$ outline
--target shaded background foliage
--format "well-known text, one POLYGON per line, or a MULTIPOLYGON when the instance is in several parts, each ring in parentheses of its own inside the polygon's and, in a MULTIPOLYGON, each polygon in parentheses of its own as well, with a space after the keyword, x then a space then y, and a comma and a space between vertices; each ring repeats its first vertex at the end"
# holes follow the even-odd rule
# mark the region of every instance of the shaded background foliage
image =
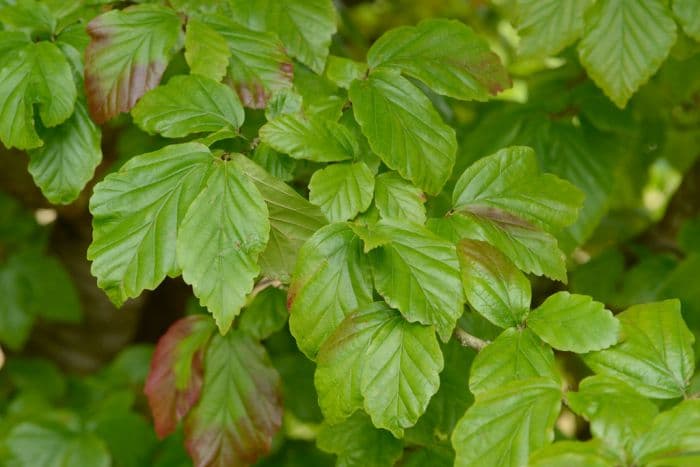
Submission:
MULTIPOLYGON (((602 92, 581 64, 575 43, 555 53, 556 57, 524 55, 518 52, 517 11, 514 0, 380 1, 337 1, 340 31, 332 38, 331 53, 364 61, 368 47, 388 29, 435 17, 456 18, 474 28, 500 56, 513 79, 513 87, 489 102, 466 102, 442 96, 424 88, 443 119, 456 130, 459 144, 455 176, 477 160, 507 146, 524 145, 534 148, 541 168, 570 181, 586 192, 586 200, 577 222, 559 237, 561 247, 568 255, 569 285, 532 275, 533 308, 560 289, 593 296, 615 312, 635 304, 677 297, 681 300, 683 317, 697 337, 700 332, 700 164, 700 45, 680 26, 671 52, 654 75, 620 109, 602 92)), ((142 390, 154 343, 177 318, 202 312, 182 279, 168 279, 155 290, 128 301, 118 311, 96 284, 85 256, 92 234, 88 202, 94 184, 136 155, 161 148, 165 139, 143 132, 124 114, 102 125, 102 162, 76 200, 66 205, 53 205, 40 193, 27 169, 28 157, 23 151, 0 148, 0 256, 4 264, 0 281, 4 305, 32 308, 31 318, 0 331, 7 362, 0 376, 1 437, 18 421, 50 409, 57 425, 92 427, 76 452, 100 457, 108 449, 115 465, 189 465, 180 430, 161 441, 153 433, 142 390), (34 265, 24 279, 14 279, 12 261, 34 265)), ((321 417, 313 384, 314 365, 303 356, 285 327, 284 293, 272 287, 263 293, 279 330, 264 341, 270 357, 281 376, 286 411, 280 435, 276 438, 271 456, 262 465, 329 465, 334 459, 314 446, 324 447, 324 437, 315 438, 321 417)), ((425 465, 425 439, 432 442, 431 423, 424 416, 409 434, 402 465, 425 465)), ((590 435, 587 422, 566 409, 557 422, 557 436, 562 439, 587 439, 590 435)), ((290 167, 280 167, 280 176, 305 195, 315 164, 289 160, 290 167)), ((590 371, 567 352, 556 353, 557 364, 573 387, 590 371)), ((494 339, 501 331, 473 313, 462 318, 466 329, 486 339, 494 339)), ((454 420, 439 420, 439 426, 452 427, 473 399, 465 389, 461 400, 434 398, 431 405, 452 404, 454 420)), ((475 354, 452 342, 444 347, 445 360, 455 359, 466 364, 475 354)), ((173 58, 161 82, 189 70, 182 51, 173 58)), ((440 216, 449 209, 451 200, 436 196, 427 202, 428 216, 440 216)), ((455 386, 467 387, 467 372, 454 371, 442 378, 455 386)), ((690 392, 700 391, 700 379, 695 375, 690 392)), ((401 453, 390 437, 382 445, 401 453)), ((262 110, 245 125, 263 121, 262 110)), ((695 339, 695 356, 700 356, 700 339, 695 339)), ((429 411, 430 416, 445 417, 444 411, 429 411)), ((305 71, 300 67, 296 80, 303 80, 305 71)))

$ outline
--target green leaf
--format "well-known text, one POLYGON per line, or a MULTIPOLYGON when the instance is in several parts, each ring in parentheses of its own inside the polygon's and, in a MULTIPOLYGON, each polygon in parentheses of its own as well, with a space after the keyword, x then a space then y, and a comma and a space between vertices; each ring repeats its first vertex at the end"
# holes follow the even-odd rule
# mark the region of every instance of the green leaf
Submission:
POLYGON ((282 413, 279 375, 272 366, 263 346, 239 331, 232 331, 225 336, 215 335, 208 347, 204 362, 204 382, 200 399, 185 421, 186 445, 195 465, 224 466, 251 464, 270 451, 273 436, 281 427, 282 413))
POLYGON ((331 40, 331 36, 336 32, 336 14, 331 0, 231 0, 231 5, 236 19, 254 30, 267 31, 277 34, 290 55, 319 74, 323 71, 331 40))
POLYGON ((181 20, 174 10, 151 4, 131 6, 123 10, 112 10, 97 17, 88 24, 87 30, 91 40, 85 54, 85 83, 90 113, 94 120, 101 124, 122 112, 128 112, 147 91, 157 86, 172 56, 181 45, 181 20))
POLYGON ((280 152, 285 153, 296 159, 305 159, 318 162, 325 162, 340 161, 354 158, 358 151, 357 143, 350 132, 343 126, 333 121, 313 117, 307 118, 299 113, 294 114, 283 114, 265 124, 260 130, 259 135, 260 139, 274 149, 280 152))
POLYGON ((294 178, 294 174, 297 164, 295 160, 284 154, 279 153, 262 142, 256 148, 252 158, 253 161, 267 171, 271 176, 284 182, 291 182, 294 178))
POLYGON ((268 338, 269 336, 282 329, 286 323, 289 315, 286 306, 286 294, 282 290, 273 287, 269 287, 258 294, 257 294, 252 302, 247 305, 240 318, 238 325, 238 329, 247 333, 254 338, 259 340, 268 338))
POLYGON ((617 378, 627 383, 642 395, 653 398, 668 399, 683 396, 694 371, 693 335, 687 328, 682 318, 678 299, 633 306, 616 316, 622 326, 620 343, 609 349, 583 356, 585 363, 596 372, 617 378))
POLYGON ((360 79, 368 73, 368 67, 366 63, 358 62, 348 58, 334 55, 329 55, 327 60, 326 67, 324 74, 331 81, 341 87, 348 89, 353 80, 360 79))
POLYGON ((527 464, 530 467, 559 467, 563 466, 576 467, 613 467, 619 465, 619 460, 610 454, 600 440, 595 439, 584 442, 580 441, 560 441, 544 447, 534 452, 530 457, 527 464))
POLYGON ((317 445, 321 450, 338 455, 336 467, 391 467, 397 462, 403 453, 403 443, 395 438, 387 431, 375 428, 367 416, 359 412, 340 424, 335 425, 323 424, 320 429, 317 436, 317 445))
POLYGON ((232 158, 234 162, 254 183, 267 203, 269 213, 270 231, 270 239, 266 249, 259 258, 259 264, 264 275, 270 278, 277 279, 288 282, 296 263, 297 253, 306 240, 328 222, 318 208, 302 197, 289 186, 275 178, 249 159, 239 154, 232 154, 232 158))
POLYGON ((580 60, 593 80, 618 107, 624 108, 630 98, 658 69, 668 54, 676 39, 676 25, 662 0, 640 0, 631 2, 626 0, 601 0, 594 4, 586 16, 585 33, 578 47, 580 60))
MULTIPOLYGON (((112 464, 127 467, 134 467, 150 464, 152 455, 157 445, 157 439, 150 422, 143 415, 130 412, 123 412, 100 416, 96 422, 95 432, 105 444, 112 457, 112 464)), ((78 459, 78 462, 84 462, 84 459, 78 459)))
POLYGON ((531 288, 528 279, 513 264, 509 259, 498 250, 486 242, 476 240, 462 239, 457 246, 457 252, 461 268, 462 283, 467 300, 472 308, 494 324, 503 328, 519 325, 529 310, 531 298, 531 288))
POLYGON ((614 378, 602 375, 588 377, 579 383, 578 392, 571 392, 567 394, 568 406, 579 415, 587 419, 591 424, 591 430, 594 436, 605 441, 608 445, 622 450, 631 445, 637 438, 648 430, 652 421, 658 412, 657 406, 649 400, 641 396, 631 387, 625 383, 614 378))
POLYGON ((90 203, 90 210, 93 216, 93 241, 88 250, 88 259, 93 260, 92 273, 98 278, 98 284, 116 305, 121 305, 126 299, 138 296, 145 289, 153 289, 167 276, 175 276, 181 272, 176 260, 176 240, 181 223, 188 209, 201 190, 207 171, 213 162, 213 156, 205 146, 196 142, 168 146, 157 151, 137 156, 129 160, 118 172, 110 174, 101 182, 96 185, 90 203))
POLYGON ((56 20, 50 9, 46 4, 31 0, 21 0, 0 8, 0 22, 4 24, 8 30, 16 29, 19 30, 28 30, 36 35, 45 34, 52 34, 56 32, 56 20))
POLYGON ((520 466, 526 464, 529 453, 551 442, 554 437, 553 427, 559 413, 561 393, 558 383, 542 378, 532 378, 511 383, 477 397, 476 403, 469 408, 452 433, 452 443, 456 452, 455 467, 473 466, 520 466))
POLYGON ((673 12, 677 19, 678 19, 686 34, 697 41, 700 41, 700 15, 698 15, 698 5, 692 0, 673 0, 673 12))
POLYGON ((520 381, 535 377, 541 377, 557 383, 560 379, 555 366, 554 353, 550 347, 544 343, 529 329, 508 328, 504 331, 492 342, 480 351, 474 360, 470 371, 469 384, 470 390, 478 397, 482 394, 486 394, 514 381, 520 381))
POLYGON ((354 81, 349 90, 355 116, 372 149, 388 167, 399 172, 401 176, 413 182, 420 188, 431 194, 438 194, 450 175, 454 164, 457 146, 455 132, 452 128, 445 124, 427 97, 423 94, 409 81, 397 73, 384 70, 376 70, 367 79, 354 81))
POLYGON ((422 191, 402 178, 395 172, 386 172, 376 176, 375 191, 375 204, 382 218, 387 219, 393 218, 406 220, 420 224, 424 224, 426 220, 426 211, 424 206, 425 196, 422 191))
POLYGON ((344 109, 348 104, 347 94, 338 88, 339 87, 322 75, 320 76, 303 66, 297 66, 295 69, 294 84, 295 91, 301 96, 303 103, 303 111, 306 115, 328 120, 337 121, 341 116, 344 109))
POLYGON ((9 39, 10 47, 0 59, 0 141, 8 148, 30 149, 40 147, 43 143, 36 131, 34 121, 34 105, 38 105, 39 115, 44 127, 55 127, 68 119, 73 112, 77 96, 77 91, 68 61, 55 44, 43 41, 20 46, 19 37, 2 35, 3 40, 9 39))
POLYGON ((218 82, 225 76, 229 63, 229 57, 230 53, 228 44, 222 35, 211 28, 203 22, 189 17, 187 24, 184 46, 185 46, 185 58, 192 74, 203 76, 218 82))
POLYGON ((368 261, 362 252, 362 246, 359 239, 348 225, 343 223, 335 223, 320 229, 304 244, 300 251, 288 295, 288 304, 290 311, 290 331, 297 341, 297 345, 309 358, 314 359, 322 343, 338 326, 346 316, 361 306, 368 304, 372 301, 372 293, 371 278, 368 261))
POLYGON ((518 0, 517 6, 518 10, 517 30, 520 37, 519 53, 523 56, 540 56, 555 55, 574 42, 582 35, 584 28, 584 14, 591 4, 591 0, 518 0))
POLYGON ((267 207, 264 199, 256 187, 235 164, 226 157, 214 159, 213 167, 206 180, 206 185, 189 207, 177 236, 177 257, 184 281, 191 285, 202 306, 206 306, 213 315, 222 334, 228 331, 235 317, 246 302, 247 294, 252 290, 255 277, 261 272, 256 260, 266 246, 269 238, 270 227, 267 207))
POLYGON ((140 128, 149 133, 157 133, 170 138, 183 137, 193 133, 214 132, 225 128, 235 131, 242 125, 245 116, 243 108, 237 96, 231 88, 206 77, 195 75, 174 76, 166 85, 160 86, 148 92, 141 98, 132 111, 133 120, 140 128))
POLYGON ((565 256, 558 246, 556 238, 528 222, 510 214, 495 208, 489 208, 473 211, 461 211, 450 217, 439 221, 433 221, 432 229, 436 229, 442 235, 452 239, 455 243, 464 238, 486 241, 502 252, 521 270, 538 275, 543 275, 566 283, 566 271, 565 256))
POLYGON ((31 312, 31 291, 30 278, 25 277, 21 272, 21 268, 10 259, 7 263, 0 266, 0 294, 3 298, 0 308, 0 342, 14 350, 19 350, 24 344, 29 335, 35 318, 31 312))
POLYGON ((620 324, 602 302, 595 301, 590 297, 585 295, 571 294, 567 292, 559 292, 550 296, 537 308, 531 312, 527 319, 527 326, 541 338, 553 347, 560 350, 582 353, 608 348, 618 342, 620 330, 620 324))
POLYGON ((687 466, 696 465, 700 458, 700 400, 686 400, 681 402, 669 411, 659 414, 654 420, 650 430, 636 443, 633 449, 634 458, 637 464, 655 466, 670 465, 687 466))
POLYGON ((30 161, 28 169, 32 175, 36 184, 40 187, 45 197, 54 204, 67 204, 76 199, 89 180, 93 177, 95 169, 102 160, 101 139, 101 133, 98 127, 90 119, 84 103, 78 100, 73 114, 67 121, 54 128, 48 128, 40 131, 41 139, 45 142, 43 146, 29 151, 30 161))
POLYGON ((264 108, 272 95, 277 91, 291 88, 293 72, 293 64, 290 58, 286 55, 284 47, 275 34, 254 31, 236 22, 232 18, 221 15, 209 15, 203 18, 204 23, 223 37, 227 43, 230 53, 228 71, 228 75, 242 102, 246 107, 255 108, 264 108))
POLYGON ((530 147, 516 146, 503 149, 492 155, 480 159, 471 165, 460 177, 455 186, 453 196, 453 204, 456 210, 466 210, 477 213, 490 208, 501 210, 528 221, 552 233, 575 222, 578 212, 583 202, 583 193, 568 182, 550 174, 539 174, 534 151, 530 147))
POLYGON ((350 164, 334 164, 315 172, 309 182, 309 200, 320 208, 327 218, 332 222, 345 221, 354 218, 357 214, 366 210, 372 201, 375 184, 374 173, 362 162, 350 164))
POLYGON ((396 69, 423 82, 437 93, 464 100, 484 100, 511 86, 510 79, 498 56, 489 49, 488 43, 475 34, 473 30, 459 21, 443 19, 428 19, 415 26, 406 26, 393 29, 382 36, 373 44, 368 53, 367 60, 371 69, 382 68, 396 69))
POLYGON ((317 358, 317 367, 314 380, 318 395, 318 402, 327 423, 336 424, 347 418, 357 410, 363 408, 363 399, 361 389, 361 382, 363 367, 366 360, 365 353, 370 341, 378 329, 386 320, 390 310, 384 302, 378 302, 363 306, 346 317, 333 333, 324 342, 320 348, 317 358))
POLYGON ((417 323, 409 323, 398 313, 391 310, 370 341, 364 357, 361 379, 361 391, 364 398, 364 408, 371 418, 375 426, 389 430, 398 438, 403 436, 404 429, 413 426, 425 411, 432 396, 437 392, 440 383, 439 374, 444 365, 442 353, 433 329, 417 323))
POLYGON ((433 324, 443 340, 448 340, 454 328, 456 321, 463 313, 464 301, 459 271, 459 265, 454 245, 438 237, 420 225, 398 220, 382 220, 375 226, 373 235, 391 240, 370 252, 370 259, 376 289, 385 299, 389 305, 398 309, 411 322, 418 322, 428 325, 433 324))

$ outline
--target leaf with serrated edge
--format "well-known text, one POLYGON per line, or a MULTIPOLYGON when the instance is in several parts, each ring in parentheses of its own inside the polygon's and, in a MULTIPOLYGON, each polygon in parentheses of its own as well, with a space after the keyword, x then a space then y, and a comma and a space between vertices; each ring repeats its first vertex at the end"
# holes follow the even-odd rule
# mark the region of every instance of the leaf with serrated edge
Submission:
POLYGON ((472 308, 494 324, 503 328, 518 325, 529 311, 531 298, 531 288, 528 280, 523 273, 519 271, 507 257, 496 248, 485 242, 477 240, 463 239, 456 245, 461 268, 461 276, 466 298, 472 308))
POLYGON ((170 138, 183 137, 193 133, 213 132, 225 129, 236 131, 242 124, 245 116, 243 108, 237 96, 231 88, 203 76, 191 75, 182 75, 174 77, 166 84, 149 91, 141 98, 132 111, 133 120, 141 129, 151 134, 157 133, 170 138))
POLYGON ((9 42, 6 50, 4 44, 0 46, 0 51, 5 51, 0 68, 0 140, 6 148, 16 147, 20 149, 28 149, 40 147, 43 143, 36 131, 34 121, 34 104, 38 105, 39 116, 45 127, 55 127, 68 119, 73 112, 77 96, 77 91, 68 61, 57 46, 51 42, 44 41, 28 44, 12 33, 4 32, 0 36, 0 40, 9 42))
POLYGON ((564 466, 579 467, 614 467, 619 465, 619 459, 612 455, 601 440, 597 439, 586 441, 560 441, 544 447, 531 454, 527 464, 530 467, 559 467, 564 466))
POLYGON ((627 383, 642 395, 653 398, 668 399, 683 396, 694 369, 693 347, 694 337, 683 321, 678 300, 665 301, 633 306, 616 316, 622 326, 620 343, 608 349, 584 355, 584 362, 597 373, 613 376, 627 383))
POLYGON ((159 340, 154 352, 148 377, 143 390, 149 402, 156 433, 162 438, 175 430, 179 421, 186 416, 199 399, 204 373, 203 360, 206 344, 214 331, 213 323, 207 316, 199 314, 186 317, 174 323, 159 340))
POLYGON ((518 10, 517 30, 520 37, 519 52, 522 56, 543 56, 556 54, 575 41, 582 35, 584 27, 584 13, 591 4, 591 0, 518 0, 517 6, 518 10))
POLYGON ((696 465, 700 458, 700 400, 686 400, 681 402, 673 408, 660 414, 654 419, 650 430, 636 442, 632 450, 636 465, 670 465, 687 466, 696 465))
POLYGON ((325 162, 340 161, 354 158, 358 151, 357 143, 351 133, 343 126, 333 121, 313 117, 307 118, 298 112, 294 114, 283 114, 265 124, 260 130, 259 135, 261 140, 277 151, 287 154, 296 159, 305 159, 317 162, 325 162))
POLYGON ((270 227, 267 208, 263 197, 255 186, 236 165, 226 157, 215 159, 205 186, 190 206, 177 236, 177 256, 184 281, 191 285, 202 306, 206 306, 213 315, 221 332, 227 331, 245 303, 247 294, 252 290, 255 278, 259 273, 257 258, 267 245, 270 227))
POLYGON ((585 33, 578 46, 580 61, 592 79, 618 107, 624 108, 630 98, 658 69, 668 54, 676 39, 676 25, 669 11, 661 0, 599 0, 591 7, 586 16, 585 33))
POLYGON ((323 71, 331 40, 331 36, 336 32, 336 15, 332 0, 230 0, 235 18, 252 29, 272 32, 278 35, 290 55, 319 74, 323 71))
POLYGON ((350 227, 343 223, 335 223, 320 229, 304 244, 299 253, 288 295, 288 304, 290 311, 290 331, 297 341, 297 345, 309 358, 314 359, 323 341, 328 338, 348 314, 372 301, 371 276, 367 259, 363 254, 361 242, 350 227))
POLYGON ((196 466, 223 467, 252 464, 270 451, 273 437, 280 428, 282 420, 282 406, 279 375, 270 362, 264 347, 239 331, 232 331, 225 336, 215 335, 208 346, 204 361, 204 383, 199 401, 185 420, 185 438, 186 446, 196 466))
POLYGON ((413 426, 425 411, 432 396, 437 392, 440 383, 439 376, 444 364, 441 350, 433 328, 416 323, 409 323, 395 310, 387 310, 388 316, 379 327, 370 341, 364 357, 360 387, 364 400, 365 411, 370 415, 375 426, 389 430, 399 439, 403 436, 404 429, 413 426))
POLYGON ((479 466, 518 467, 526 464, 529 453, 551 442, 554 437, 553 427, 559 413, 562 395, 558 383, 542 378, 534 378, 513 382, 478 396, 474 405, 469 408, 452 433, 452 443, 456 452, 455 467, 479 466))
POLYGON ((530 330, 524 329, 509 328, 504 331, 492 342, 479 352, 473 363, 470 371, 469 388, 477 396, 499 388, 508 383, 534 377, 543 377, 555 382, 559 380, 555 365, 554 354, 551 347, 544 343, 530 330))
POLYGON ((388 167, 399 172, 401 176, 413 182, 420 188, 431 194, 438 194, 450 175, 455 161, 457 145, 455 131, 444 123, 428 98, 408 80, 397 73, 386 70, 377 70, 364 80, 357 80, 352 83, 349 90, 349 96, 352 102, 354 114, 373 151, 381 158, 388 167))
POLYGON ((366 210, 372 201, 375 182, 374 176, 370 169, 362 162, 350 164, 339 164, 331 165, 314 173, 309 182, 309 200, 320 208, 327 218, 332 222, 345 221, 354 218, 357 214, 366 210))
POLYGON ((28 170, 46 198, 53 203, 67 204, 76 199, 89 180, 93 177, 95 169, 102 160, 101 139, 101 133, 99 129, 89 118, 85 104, 79 100, 76 104, 74 113, 67 121, 54 128, 43 129, 40 133, 45 146, 28 151, 30 159, 28 170))
POLYGON ((254 183, 267 203, 269 213, 270 231, 270 239, 266 249, 259 258, 259 264, 264 275, 271 278, 288 282, 296 263, 297 253, 307 239, 328 222, 318 208, 301 196, 289 186, 272 176, 251 160, 239 154, 231 154, 232 160, 254 183))
POLYGON ((87 26, 90 42, 85 53, 85 83, 90 113, 93 119, 100 124, 119 114, 130 110, 141 96, 158 85, 172 55, 176 52, 181 37, 181 20, 174 10, 151 4, 144 4, 129 7, 123 10, 112 10, 93 19, 87 26))
POLYGON ((393 68, 422 81, 435 92, 459 99, 468 100, 485 100, 512 85, 510 79, 498 56, 489 49, 488 43, 475 34, 473 30, 457 20, 437 19, 428 19, 415 26, 406 26, 393 29, 386 33, 373 44, 368 53, 367 60, 371 68, 393 68))
POLYGON ((610 311, 606 309, 604 304, 595 301, 590 297, 585 295, 571 294, 567 292, 559 292, 547 298, 541 305, 531 312, 527 319, 527 326, 541 338, 553 347, 559 350, 583 353, 605 349, 617 343, 619 337, 620 325, 610 311))
POLYGON ((93 261, 91 272, 98 278, 98 284, 116 305, 121 305, 126 299, 136 297, 145 289, 153 289, 167 276, 175 276, 181 272, 176 260, 175 247, 179 228, 187 210, 199 193, 206 174, 213 161, 213 156, 206 146, 196 143, 185 143, 165 147, 157 151, 137 156, 129 160, 118 172, 110 174, 101 182, 96 185, 90 203, 90 211, 93 216, 93 240, 88 250, 88 259, 93 261))
POLYGON ((185 58, 192 74, 204 76, 219 82, 225 75, 228 67, 230 51, 227 43, 223 36, 208 26, 203 22, 189 17, 185 35, 185 58))
POLYGON ((377 233, 372 235, 391 240, 370 251, 370 255, 375 287, 390 305, 398 309, 409 321, 435 325, 437 332, 445 342, 449 338, 457 320, 463 312, 464 298, 459 271, 459 265, 454 245, 443 239, 438 237, 424 227, 410 222, 395 220, 382 220, 372 229, 377 233))
POLYGON ((403 219, 415 222, 419 224, 424 224, 426 220, 426 211, 424 206, 425 196, 421 190, 402 178, 395 172, 386 172, 376 176, 375 191, 375 204, 382 218, 386 219, 393 218, 403 219))

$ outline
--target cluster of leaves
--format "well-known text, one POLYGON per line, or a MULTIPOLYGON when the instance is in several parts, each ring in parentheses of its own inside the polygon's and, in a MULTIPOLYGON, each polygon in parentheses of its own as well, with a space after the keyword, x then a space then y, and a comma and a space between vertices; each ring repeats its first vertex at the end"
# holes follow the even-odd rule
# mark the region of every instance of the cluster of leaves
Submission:
MULTIPOLYGON (((615 175, 647 171, 654 158, 634 159, 635 149, 654 146, 648 127, 663 128, 667 150, 698 135, 687 128, 693 117, 677 109, 700 89, 694 81, 668 92, 689 64, 698 69, 699 14, 692 0, 518 0, 514 21, 521 39, 519 69, 547 67, 547 56, 560 54, 569 59, 556 69, 542 71, 528 84, 529 100, 479 104, 480 114, 465 124, 456 115, 510 88, 513 79, 486 39, 460 21, 435 18, 389 30, 370 45, 362 62, 330 52, 337 14, 330 0, 256 0, 147 2, 117 10, 106 2, 41 2, 22 0, 0 7, 0 142, 29 152, 29 170, 48 201, 67 204, 77 197, 102 159, 100 126, 128 112, 135 126, 164 142, 152 151, 135 155, 95 185, 89 202, 94 237, 87 253, 99 285, 117 306, 175 276, 190 285, 203 310, 174 323, 156 345, 147 379, 141 374, 129 384, 143 382, 160 444, 134 409, 134 394, 110 379, 121 359, 87 382, 57 383, 54 395, 21 374, 33 365, 19 360, 8 374, 13 400, 3 411, 13 416, 0 426, 0 451, 21 466, 45 463, 25 446, 40 437, 50 462, 131 465, 178 463, 167 451, 181 439, 196 466, 250 465, 274 450, 290 464, 295 455, 327 464, 326 456, 292 440, 312 440, 341 465, 589 465, 690 465, 700 461, 700 403, 697 399, 695 339, 673 294, 687 302, 692 285, 671 278, 652 294, 629 296, 595 283, 600 270, 626 278, 622 253, 614 245, 640 230, 631 222, 612 235, 605 222, 609 211, 639 211, 640 179, 614 186, 615 175), (555 424, 572 413, 590 422, 591 440, 555 440, 555 424), (571 291, 563 291, 572 254, 583 246, 608 251, 572 272, 571 291), (629 100, 660 68, 681 35, 685 45, 630 107, 629 100), (583 379, 572 379, 560 364, 563 353, 589 367, 583 379), (137 450, 121 448, 132 432, 147 433, 137 450), (553 284, 534 304, 531 282, 553 284), (101 402, 92 385, 111 397, 101 402)), ((0 342, 20 349, 35 318, 77 320, 75 293, 57 308, 52 295, 32 284, 42 274, 60 290, 71 290, 58 263, 46 255, 32 219, 1 234, 8 246, 0 274, 0 287, 13 304, 0 312, 0 342)), ((690 254, 668 266, 681 279, 697 266, 697 225, 689 223, 681 239, 690 254)), ((0 200, 3 217, 21 217, 12 201, 0 200)), ((683 171, 693 157, 678 155, 668 158, 683 171)), ((621 287, 636 291, 642 280, 621 287)))

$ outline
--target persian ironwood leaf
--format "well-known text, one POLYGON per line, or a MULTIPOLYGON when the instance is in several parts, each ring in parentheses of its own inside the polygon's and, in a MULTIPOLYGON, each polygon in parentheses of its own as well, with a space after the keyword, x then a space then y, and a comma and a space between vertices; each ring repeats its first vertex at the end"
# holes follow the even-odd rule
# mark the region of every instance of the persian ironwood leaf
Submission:
POLYGON ((309 200, 320 207, 325 216, 332 222, 346 221, 353 218, 359 213, 367 210, 372 200, 375 182, 374 175, 364 162, 349 164, 339 164, 331 165, 314 173, 309 182, 309 200))

